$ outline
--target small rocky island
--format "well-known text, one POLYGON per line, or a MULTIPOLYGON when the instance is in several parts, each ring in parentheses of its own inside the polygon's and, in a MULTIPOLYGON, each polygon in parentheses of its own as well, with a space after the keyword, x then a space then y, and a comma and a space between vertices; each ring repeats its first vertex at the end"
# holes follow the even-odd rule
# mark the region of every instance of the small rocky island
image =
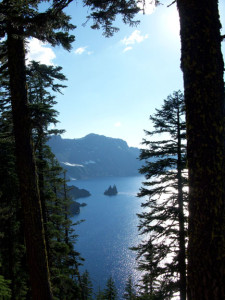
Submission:
POLYGON ((68 187, 70 188, 69 189, 68 193, 71 198, 75 200, 80 198, 89 197, 91 195, 90 192, 84 189, 80 189, 77 187, 73 185, 72 185, 68 187))
POLYGON ((80 212, 80 207, 83 207, 87 205, 86 203, 80 203, 76 201, 73 201, 70 206, 70 211, 72 215, 79 214, 80 212))
POLYGON ((116 195, 118 193, 117 189, 115 185, 114 184, 112 188, 111 184, 108 189, 104 192, 104 195, 111 196, 116 195))
POLYGON ((80 207, 86 206, 88 204, 84 203, 80 203, 74 200, 81 198, 89 197, 91 195, 90 192, 84 189, 80 189, 75 186, 71 185, 73 186, 68 187, 70 188, 68 192, 69 195, 72 199, 73 200, 71 204, 70 209, 72 215, 81 213, 80 212, 80 207))

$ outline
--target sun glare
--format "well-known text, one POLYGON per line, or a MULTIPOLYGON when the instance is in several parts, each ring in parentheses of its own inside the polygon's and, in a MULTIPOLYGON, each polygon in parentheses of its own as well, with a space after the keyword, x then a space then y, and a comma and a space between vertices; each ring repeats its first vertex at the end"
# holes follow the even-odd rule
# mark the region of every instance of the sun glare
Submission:
POLYGON ((145 4, 144 1, 137 2, 138 7, 143 10, 145 11, 143 12, 147 15, 152 14, 154 12, 155 8, 155 0, 151 0, 153 1, 145 1, 145 4))
POLYGON ((176 7, 170 7, 168 8, 167 8, 164 14, 163 13, 161 17, 162 19, 162 23, 168 34, 172 35, 177 36, 179 35, 180 27, 178 11, 177 11, 176 7))

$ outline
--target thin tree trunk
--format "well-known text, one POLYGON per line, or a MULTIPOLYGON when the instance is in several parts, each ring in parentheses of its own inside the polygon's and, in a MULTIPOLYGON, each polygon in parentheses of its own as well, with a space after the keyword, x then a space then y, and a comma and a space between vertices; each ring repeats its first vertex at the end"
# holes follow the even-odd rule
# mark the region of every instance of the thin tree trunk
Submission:
POLYGON ((43 130, 42 128, 38 130, 38 135, 37 139, 39 140, 38 147, 38 153, 39 163, 37 164, 38 172, 38 178, 40 195, 41 211, 42 211, 43 223, 45 235, 46 248, 47 254, 48 259, 49 257, 50 250, 49 241, 49 237, 47 225, 47 214, 46 201, 44 191, 45 186, 44 179, 44 168, 43 163, 44 165, 43 150, 43 130))
POLYGON ((64 171, 63 174, 63 188, 64 202, 65 208, 64 206, 65 211, 65 215, 64 213, 65 219, 65 235, 64 239, 66 244, 68 245, 69 241, 69 237, 68 226, 67 221, 68 223, 68 215, 69 211, 67 194, 66 179, 66 171, 64 171))
POLYGON ((221 51, 220 25, 217 0, 176 0, 180 16, 182 53, 181 62, 184 77, 185 97, 187 117, 187 149, 189 176, 189 235, 188 258, 188 300, 216 300, 225 299, 225 195, 225 150, 224 143, 225 139, 224 128, 224 104, 223 59, 221 51))
MULTIPOLYGON (((181 146, 181 135, 180 131, 181 131, 180 117, 179 102, 177 102, 177 130, 178 134, 177 143, 177 169, 178 191, 178 207, 179 213, 178 211, 179 227, 179 251, 178 266, 180 278, 179 284, 180 294, 180 300, 186 300, 186 261, 185 240, 185 236, 184 215, 184 208, 183 201, 184 203, 183 191, 182 186, 183 188, 182 175, 182 167, 181 146)), ((176 100, 179 101, 179 99, 176 100)))
POLYGON ((7 45, 8 51, 8 63, 10 78, 10 83, 11 99, 16 150, 17 169, 20 186, 21 202, 23 210, 23 217, 28 263, 33 300, 47 300, 52 299, 46 249, 45 242, 40 200, 34 156, 31 140, 31 128, 29 114, 28 110, 25 65, 24 42, 22 36, 23 31, 15 33, 9 24, 7 33, 8 35, 7 45))

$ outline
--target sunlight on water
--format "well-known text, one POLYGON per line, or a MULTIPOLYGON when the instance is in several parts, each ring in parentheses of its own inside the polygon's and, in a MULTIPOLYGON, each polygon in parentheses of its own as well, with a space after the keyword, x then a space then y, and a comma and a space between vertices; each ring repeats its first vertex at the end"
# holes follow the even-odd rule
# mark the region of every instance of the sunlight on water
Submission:
POLYGON ((88 203, 86 207, 82 207, 79 215, 74 217, 73 220, 75 222, 81 219, 87 220, 75 228, 79 235, 79 239, 75 247, 85 259, 83 270, 88 269, 92 279, 95 292, 100 288, 104 288, 107 279, 112 276, 116 284, 120 298, 121 299, 124 291, 125 283, 129 275, 132 275, 133 281, 137 284, 141 274, 136 269, 137 266, 135 258, 135 253, 128 247, 137 246, 142 238, 138 234, 138 217, 135 215, 141 211, 141 200, 136 197, 144 177, 139 176, 137 177, 107 178, 101 179, 86 180, 70 182, 80 188, 84 188, 90 191, 91 196, 80 201, 88 203), (116 184, 119 193, 115 196, 108 196, 102 195, 108 186, 116 184))

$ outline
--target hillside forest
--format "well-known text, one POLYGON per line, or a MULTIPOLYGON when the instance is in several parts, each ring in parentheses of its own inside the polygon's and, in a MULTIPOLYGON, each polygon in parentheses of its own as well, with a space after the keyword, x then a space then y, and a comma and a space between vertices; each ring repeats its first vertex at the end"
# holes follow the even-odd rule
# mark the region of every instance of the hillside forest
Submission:
MULTIPOLYGON (((212 0, 203 1, 177 0, 172 3, 177 6, 180 18, 181 62, 184 84, 184 93, 178 90, 171 93, 149 118, 154 130, 147 130, 140 156, 142 164, 140 171, 146 179, 138 194, 142 201, 143 213, 139 213, 139 233, 145 237, 139 245, 134 245, 132 249, 136 254, 139 270, 143 272, 139 286, 134 286, 132 277, 128 277, 122 298, 158 300, 166 299, 195 300, 225 300, 225 183, 225 169, 224 82, 223 77, 224 67, 221 45, 224 37, 220 32, 221 26, 219 18, 218 1, 212 0)), ((33 61, 26 65, 26 39, 33 37, 55 46, 60 46, 69 51, 75 38, 71 33, 75 27, 70 18, 64 11, 73 0, 44 1, 40 0, 2 0, 0 7, 0 176, 0 299, 26 300, 77 299, 118 299, 116 287, 111 276, 104 288, 94 295, 88 271, 80 272, 83 261, 82 254, 76 251, 76 228, 79 224, 72 224, 70 210, 72 201, 66 173, 54 155, 48 143, 50 137, 61 134, 63 130, 52 129, 52 125, 58 122, 55 107, 57 96, 66 86, 66 79, 61 66, 49 66, 33 61)), ((143 1, 128 0, 104 1, 84 0, 82 5, 87 6, 92 29, 102 29, 105 36, 110 37, 120 29, 113 25, 117 15, 121 15, 124 23, 130 26, 139 24, 133 19, 141 9, 138 3, 143 1)), ((163 0, 154 2, 159 5, 163 0)))

